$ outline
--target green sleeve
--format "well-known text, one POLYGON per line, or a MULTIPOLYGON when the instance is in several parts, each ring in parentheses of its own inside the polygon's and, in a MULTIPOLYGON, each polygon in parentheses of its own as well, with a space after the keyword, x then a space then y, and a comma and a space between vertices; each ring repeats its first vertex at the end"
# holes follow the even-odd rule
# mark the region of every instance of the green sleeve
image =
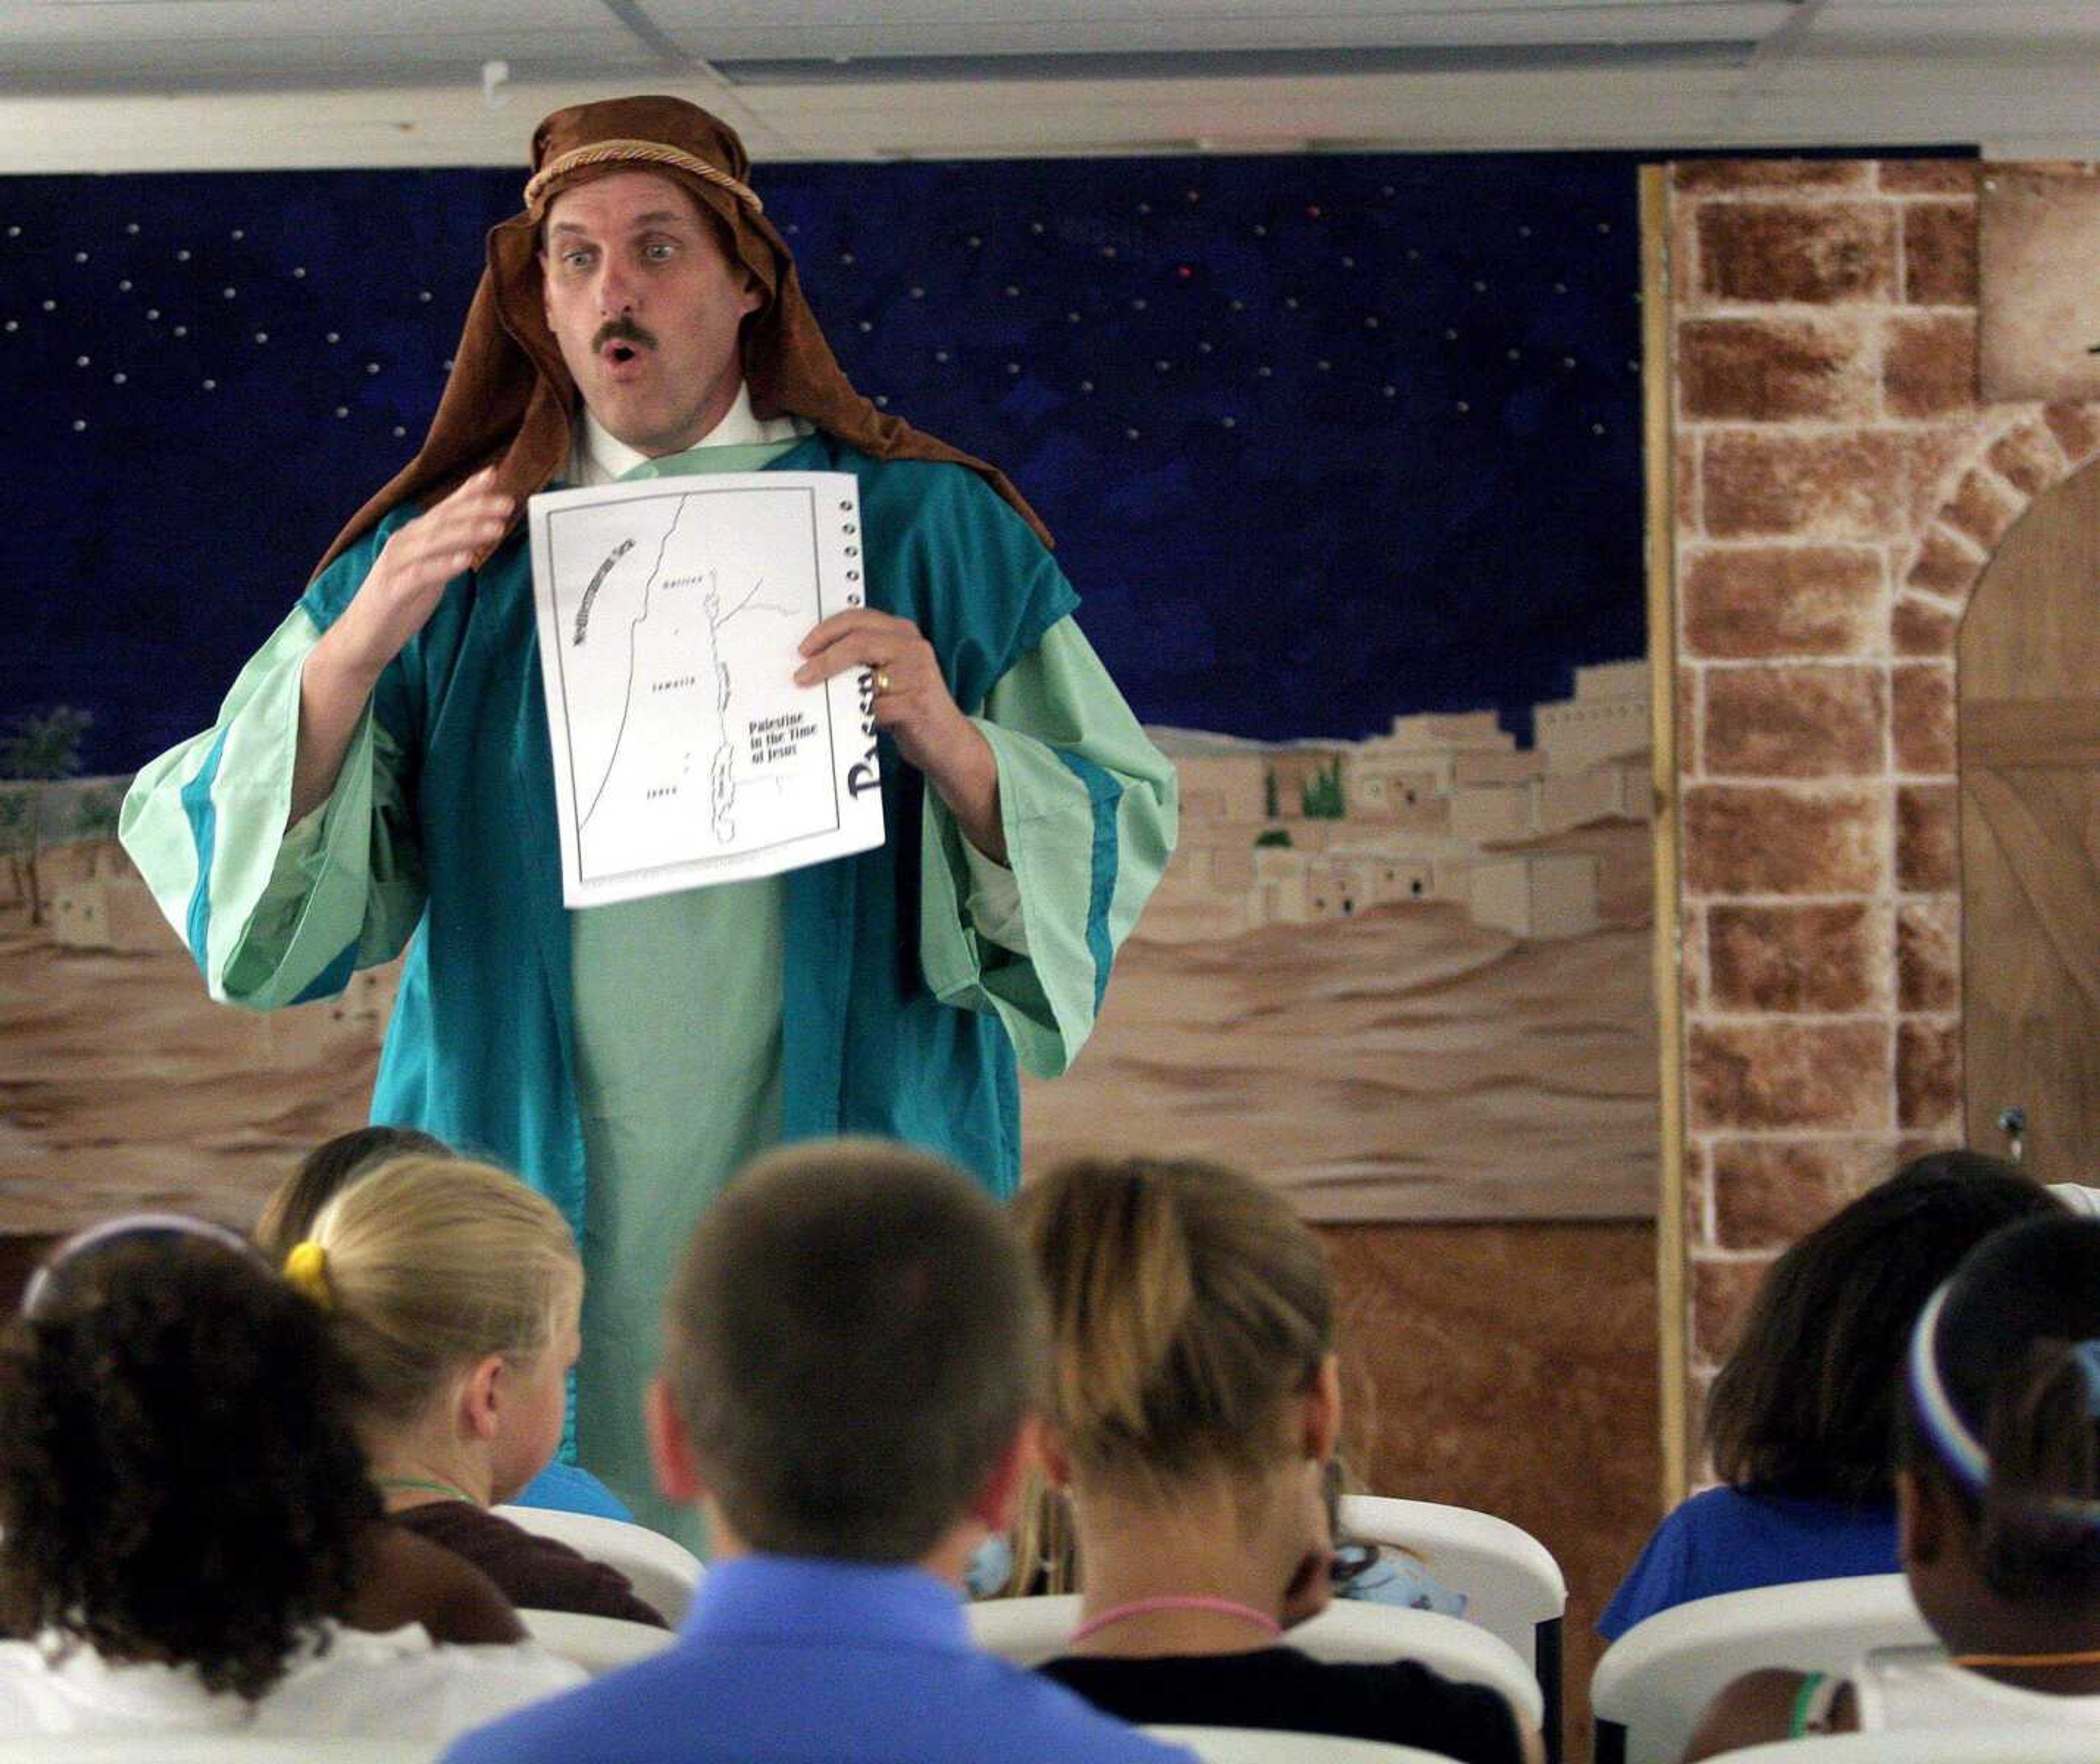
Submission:
POLYGON ((139 772, 123 803, 119 836, 171 924, 187 942, 214 999, 262 1010, 340 993, 355 969, 390 959, 404 947, 424 908, 421 863, 404 797, 402 754, 367 707, 329 800, 288 833, 286 827, 298 737, 301 672, 320 631, 304 607, 294 610, 238 677, 214 727, 158 758, 139 772))
POLYGON ((923 835, 920 955, 928 984, 945 1003, 995 1012, 1008 1031, 1023 1068, 1037 1077, 1061 1074, 1083 1046, 1101 1006, 1114 956, 1167 864, 1176 837, 1177 783, 1171 764, 1150 742, 1075 623, 1065 618, 994 686, 975 722, 990 743, 998 767, 1001 819, 1018 906, 992 898, 951 813, 929 791, 923 835))

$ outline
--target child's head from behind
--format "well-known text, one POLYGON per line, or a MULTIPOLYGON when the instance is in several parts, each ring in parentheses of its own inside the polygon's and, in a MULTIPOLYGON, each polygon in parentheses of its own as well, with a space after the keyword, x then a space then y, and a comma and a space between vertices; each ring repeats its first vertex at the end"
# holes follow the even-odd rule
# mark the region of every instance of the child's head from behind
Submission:
POLYGON ((1918 1316, 1906 1364, 1904 1442, 1906 1559, 1921 1607, 1937 1628, 1958 1627, 1991 1605, 2100 1619, 2100 1219, 2062 1218, 2032 1219, 1996 1234, 1968 1257, 1918 1316))
POLYGON ((29 1307, 0 1334, 0 1622, 16 1634, 55 1629, 83 1639, 107 1660, 191 1664, 208 1687, 257 1697, 277 1680, 288 1652, 351 1596, 360 1541, 379 1516, 350 1412, 355 1382, 324 1315, 251 1254, 199 1231, 143 1226, 113 1231, 51 1264, 33 1288, 29 1307))
POLYGON ((1912 1324, 1929 1295, 1976 1244, 1997 1229, 2019 1220, 2062 1212, 2044 1189, 2007 1164, 1981 1155, 1957 1151, 1921 1156, 1851 1203, 1783 1253, 1766 1275, 1736 1347, 1716 1380, 1707 1405, 1706 1430, 1717 1472, 1727 1483, 1772 1492, 1864 1503, 1892 1496, 1897 1383, 1912 1324))
POLYGON ((920 1562, 968 1519, 1005 1500, 1039 1357, 1039 1311, 1005 1212, 968 1178, 932 1156, 889 1142, 862 1139, 786 1147, 756 1161, 702 1217, 666 1304, 664 1374, 651 1396, 660 1478, 673 1499, 708 1495, 738 1541, 760 1552, 873 1563, 920 1562))
POLYGON ((1299 1408, 1308 1390, 1330 1386, 1335 1316, 1331 1285, 1320 1244, 1277 1195, 1239 1173, 1204 1163, 1136 1161, 1068 1163, 1026 1186, 1015 1204, 1017 1219, 1048 1301, 1052 1363, 1045 1416, 1077 1481, 1157 1497, 1177 1483, 1217 1474, 1258 1478, 1304 1455, 1299 1408))
POLYGON ((544 1467, 560 1441, 567 1370, 575 1357, 583 1274, 573 1238, 560 1214, 542 1196, 496 1167, 450 1156, 394 1156, 351 1182, 320 1210, 308 1244, 294 1247, 290 1267, 336 1313, 364 1388, 360 1422, 376 1457, 390 1440, 424 1428, 462 1429, 481 1438, 491 1457, 491 1499, 505 1500, 544 1467))
POLYGON ((315 1147, 266 1203, 254 1233, 257 1243, 271 1265, 280 1267, 294 1246, 311 1236, 313 1224, 324 1206, 351 1179, 389 1158, 400 1155, 450 1156, 450 1148, 430 1134, 415 1129, 375 1125, 341 1134, 315 1147))

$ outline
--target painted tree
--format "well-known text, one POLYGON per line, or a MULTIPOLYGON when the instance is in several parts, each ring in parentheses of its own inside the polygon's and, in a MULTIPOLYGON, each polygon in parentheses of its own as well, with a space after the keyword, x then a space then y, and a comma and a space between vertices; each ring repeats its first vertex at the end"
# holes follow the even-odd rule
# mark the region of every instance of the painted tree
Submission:
POLYGON ((20 794, 28 798, 27 869, 33 926, 44 922, 42 889, 39 866, 43 812, 49 785, 78 776, 82 768, 81 743, 93 719, 90 713, 60 705, 42 714, 28 714, 17 718, 13 731, 0 738, 0 777, 30 786, 20 794))

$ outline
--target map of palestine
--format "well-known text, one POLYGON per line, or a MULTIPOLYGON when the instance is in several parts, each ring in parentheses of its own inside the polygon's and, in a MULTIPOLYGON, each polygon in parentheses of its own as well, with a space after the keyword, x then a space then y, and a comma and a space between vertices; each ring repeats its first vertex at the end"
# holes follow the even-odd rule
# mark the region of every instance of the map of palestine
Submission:
MULTIPOLYGON (((578 884, 613 884, 623 893, 655 891, 646 879, 660 871, 714 863, 840 833, 858 794, 841 760, 865 761, 862 707, 854 680, 810 690, 793 684, 797 644, 824 613, 825 533, 812 517, 821 498, 799 487, 748 489, 744 481, 699 478, 615 487, 593 501, 546 512, 544 548, 536 542, 536 580, 558 772, 564 771, 564 847, 573 844, 578 884)), ((857 559, 850 506, 832 511, 840 556, 857 559)), ((560 505, 593 493, 562 493, 535 502, 560 505)), ((782 869, 798 859, 786 854, 761 868, 782 869)))

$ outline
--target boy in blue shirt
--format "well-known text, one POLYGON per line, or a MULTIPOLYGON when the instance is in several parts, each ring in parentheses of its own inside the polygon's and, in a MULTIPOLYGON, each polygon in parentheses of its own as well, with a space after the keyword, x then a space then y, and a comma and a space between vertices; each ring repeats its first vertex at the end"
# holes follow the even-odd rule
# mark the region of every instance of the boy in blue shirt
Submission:
POLYGON ((1063 1689, 973 1648, 957 1589, 984 1532, 1007 1526, 1027 1453, 1026 1413, 1040 1359, 1039 1299, 1002 1209, 965 1176, 929 1156, 886 1141, 849 1140, 783 1149, 758 1160, 700 1221, 667 1306, 665 1365, 646 1397, 651 1452, 663 1492, 705 1513, 715 1558, 673 1650, 469 1735, 447 1754, 448 1764, 722 1764, 762 1757, 774 1764, 1160 1764, 1186 1757, 1098 1713, 1063 1689))

